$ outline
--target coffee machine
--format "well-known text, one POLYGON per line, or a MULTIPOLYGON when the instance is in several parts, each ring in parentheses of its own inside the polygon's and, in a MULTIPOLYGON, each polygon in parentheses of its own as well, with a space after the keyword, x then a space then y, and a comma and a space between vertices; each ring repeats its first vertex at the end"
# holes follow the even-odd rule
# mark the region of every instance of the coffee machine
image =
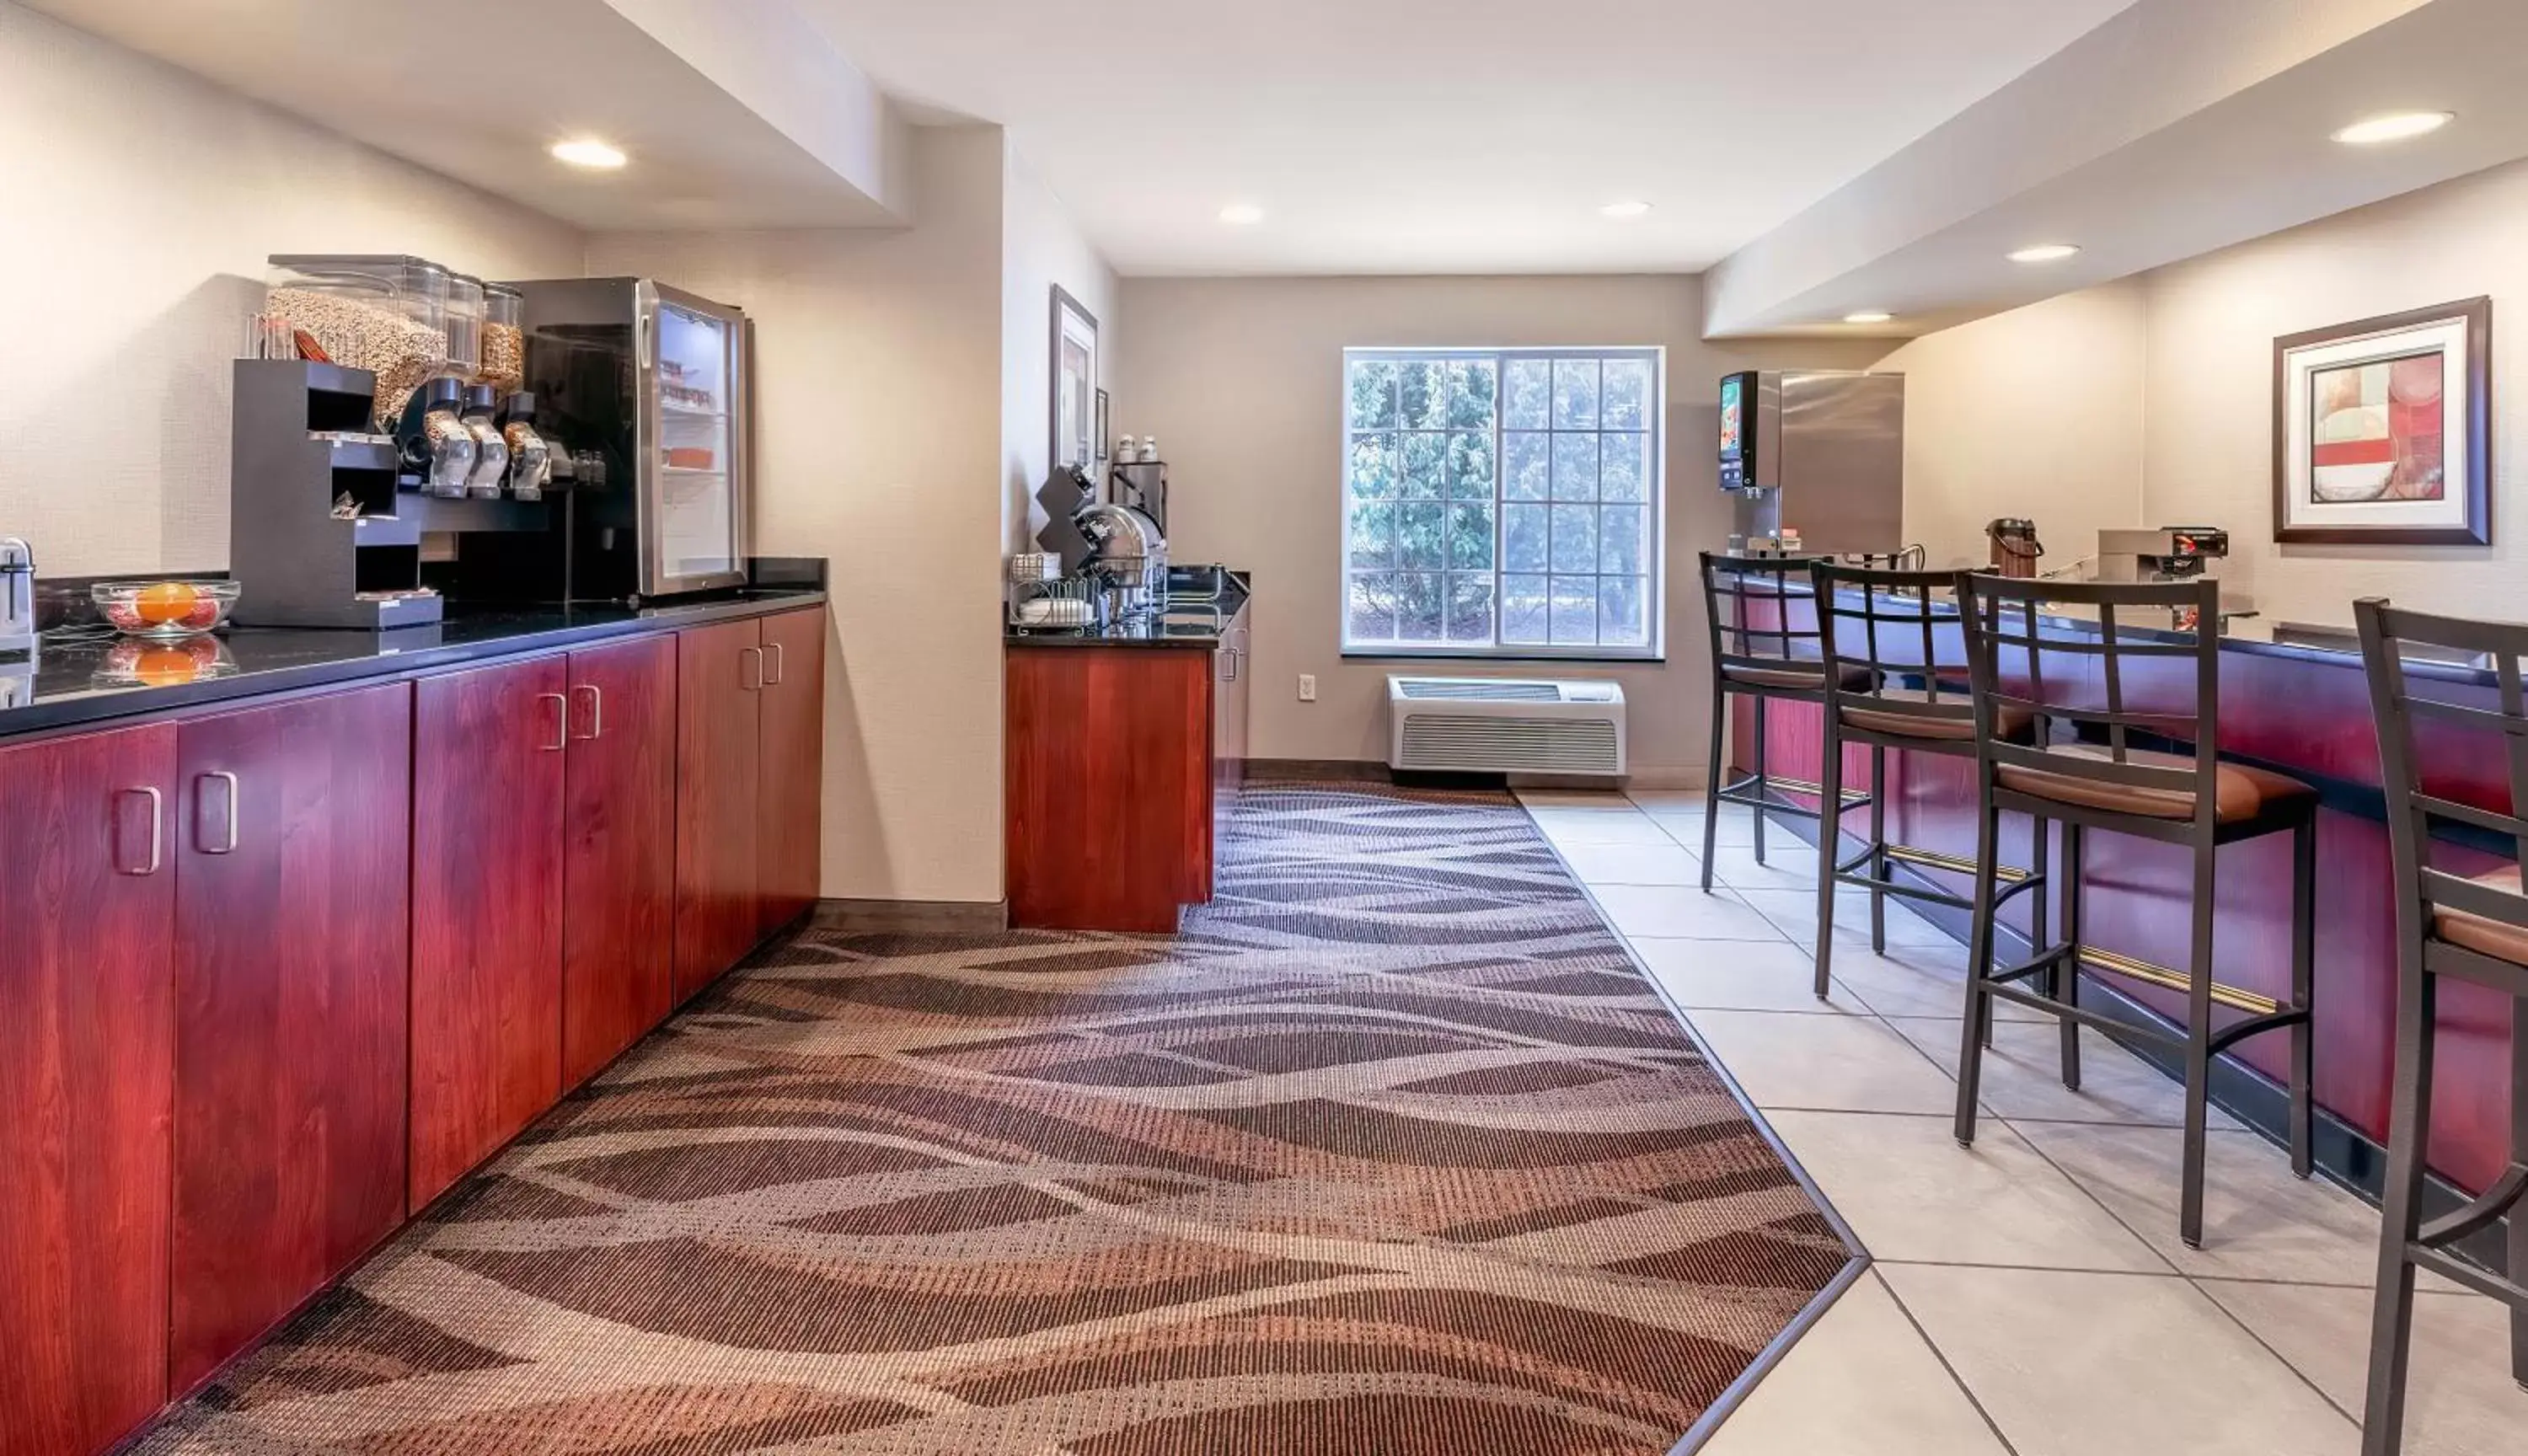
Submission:
MULTIPOLYGON (((2218 564, 2229 556, 2229 538, 2225 529, 2200 527, 2172 527, 2141 530, 2109 529, 2100 531, 2096 572, 2099 582, 2186 582, 2219 574, 2218 564)), ((2253 614, 2247 598, 2223 592, 2221 601, 2224 618, 2253 614)), ((2183 619, 2188 609, 2178 609, 2176 627, 2192 628, 2200 624, 2183 619)))
POLYGON ((1819 371, 1745 371, 1723 377, 1719 387, 1718 485, 1735 499, 1732 549, 1750 552, 1892 552, 1902 546, 1904 378, 1901 374, 1819 371))

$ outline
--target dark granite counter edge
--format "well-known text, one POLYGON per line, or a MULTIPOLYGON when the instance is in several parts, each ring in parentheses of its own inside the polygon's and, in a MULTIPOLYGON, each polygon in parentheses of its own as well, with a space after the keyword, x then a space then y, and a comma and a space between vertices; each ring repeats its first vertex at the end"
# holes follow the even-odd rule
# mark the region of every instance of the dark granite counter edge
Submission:
MULTIPOLYGON (((2275 657, 2359 671, 2365 666, 2359 650, 2331 648, 2310 643, 2285 642, 2223 633, 2219 644, 2221 651, 2275 657)), ((2405 658, 2404 670, 2410 676, 2488 687, 2498 685, 2498 674, 2490 669, 2427 658, 2405 658)), ((2118 637, 2154 643, 2189 646, 2197 637, 2193 631, 2119 621, 2118 637)), ((2085 617, 2040 612, 2039 620, 2049 626, 2087 635, 2097 635, 2100 623, 2085 617)), ((1934 615, 1955 616, 1955 604, 1935 602, 1934 615)), ((1802 597, 1814 595, 1804 586, 1794 585, 1788 595, 1802 597)), ((1913 610, 1910 598, 1902 603, 1903 610, 1913 610)))
POLYGON ((369 655, 249 672, 192 683, 31 703, 0 711, 0 741, 69 728, 117 726, 170 712, 373 680, 424 675, 436 671, 551 652, 589 644, 773 614, 827 601, 824 590, 758 589, 745 597, 650 608, 640 617, 547 628, 399 650, 389 641, 393 634, 368 635, 379 647, 369 655))
POLYGON ((1223 569, 1226 589, 1217 602, 1198 598, 1185 599, 1181 609, 1193 613, 1213 604, 1219 608, 1216 626, 1182 623, 1169 634, 1115 633, 1110 629, 1053 629, 1027 631, 1005 625, 1004 642, 1007 648, 1078 648, 1094 647, 1217 650, 1223 643, 1225 630, 1252 600, 1250 574, 1242 570, 1223 569))

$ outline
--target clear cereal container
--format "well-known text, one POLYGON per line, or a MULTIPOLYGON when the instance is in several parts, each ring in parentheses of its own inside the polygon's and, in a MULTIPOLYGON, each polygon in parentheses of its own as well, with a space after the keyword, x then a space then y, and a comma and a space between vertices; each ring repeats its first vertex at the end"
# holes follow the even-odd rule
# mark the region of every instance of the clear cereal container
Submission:
POLYGON ((524 384, 524 298, 520 289, 493 282, 484 286, 485 298, 480 382, 505 394, 520 390, 524 384))
POLYGON ((485 314, 485 284, 479 279, 459 274, 449 276, 447 316, 448 371, 470 384, 479 382, 482 368, 482 337, 485 314))
POLYGON ((419 383, 448 368, 448 313, 451 274, 440 265, 408 255, 272 255, 264 324, 290 334, 301 357, 322 359, 377 374, 376 418, 391 429, 419 383))

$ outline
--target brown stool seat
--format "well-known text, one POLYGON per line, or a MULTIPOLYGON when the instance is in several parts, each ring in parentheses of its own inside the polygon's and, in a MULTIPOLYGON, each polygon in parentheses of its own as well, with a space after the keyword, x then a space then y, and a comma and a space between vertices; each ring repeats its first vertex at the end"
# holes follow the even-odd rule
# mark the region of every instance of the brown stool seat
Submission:
MULTIPOLYGON (((1842 720, 1846 725, 1880 734, 1934 741, 1973 742, 1976 726, 1972 715, 1940 716, 1909 712, 1900 707, 1885 709, 1847 704, 1842 708, 1842 720)), ((2033 710, 2005 704, 1998 709, 1998 728, 2005 739, 2025 740, 2033 725, 2033 710)), ((1888 702, 1928 705, 1932 702, 1927 691, 1910 689, 1885 689, 1874 697, 1888 702)), ((1971 706, 1965 690, 1942 687, 1940 705, 1964 708, 1971 706)))
MULTIPOLYGON (((2443 941, 2508 962, 2528 966, 2528 927, 2442 906, 2435 910, 2433 929, 2436 936, 2443 941)), ((2472 877, 2475 883, 2513 895, 2522 894, 2521 871, 2515 863, 2472 877)))
MULTIPOLYGON (((1997 767, 1998 783, 2014 792, 2102 810, 2174 820, 2190 819, 2197 809, 2194 791, 2130 785, 2008 764, 1997 767)), ((2315 791, 2302 782, 2272 770, 2224 762, 2216 769, 2216 817, 2224 824, 2251 820, 2273 806, 2294 800, 2313 798, 2315 791)), ((2192 772, 2197 766, 2191 755, 2129 750, 2126 760, 2136 765, 2192 772)), ((2092 744, 2051 749, 2051 754, 2113 762, 2111 751, 2092 744)))
MULTIPOLYGON (((1800 690, 1822 690, 1826 681, 1822 664, 1806 664, 1785 657, 1780 668, 1760 668, 1724 664, 1722 674, 1728 681, 1756 686, 1800 690)), ((1848 666, 1838 675, 1842 686, 1849 688, 1864 686, 1870 681, 1870 674, 1864 669, 1848 666)))

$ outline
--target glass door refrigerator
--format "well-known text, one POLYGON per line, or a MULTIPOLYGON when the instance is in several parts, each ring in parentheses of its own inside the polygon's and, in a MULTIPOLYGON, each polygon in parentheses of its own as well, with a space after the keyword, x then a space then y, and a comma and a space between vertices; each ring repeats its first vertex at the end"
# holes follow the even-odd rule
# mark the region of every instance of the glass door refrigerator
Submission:
POLYGON ((744 586, 752 552, 746 321, 742 312, 642 278, 523 282, 527 380, 538 427, 553 450, 557 493, 568 514, 568 576, 572 599, 628 602, 744 586))

